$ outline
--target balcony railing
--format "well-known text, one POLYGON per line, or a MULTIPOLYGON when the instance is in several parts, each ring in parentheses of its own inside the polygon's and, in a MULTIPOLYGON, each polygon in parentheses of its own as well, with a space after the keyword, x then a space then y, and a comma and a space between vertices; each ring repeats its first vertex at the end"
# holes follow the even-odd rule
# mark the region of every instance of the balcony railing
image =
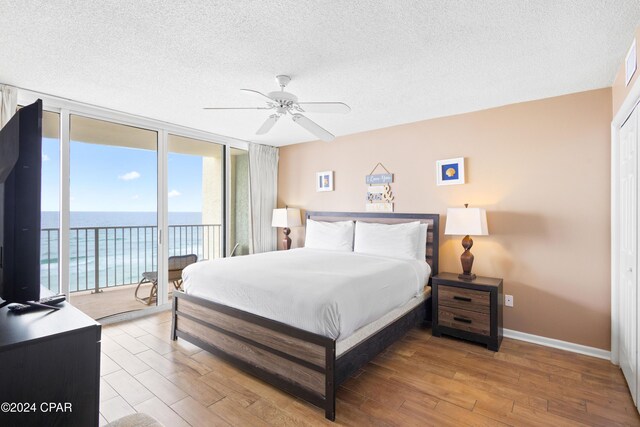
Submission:
MULTIPOLYGON (((86 227, 70 228, 69 249, 70 253, 69 286, 71 292, 92 290, 99 293, 100 289, 137 283, 140 279, 144 271, 157 271, 157 226, 112 226, 110 227, 86 227)), ((170 225, 168 231, 169 256, 177 255, 196 254, 199 260, 210 259, 220 256, 221 240, 221 224, 216 224, 170 225)), ((59 230, 55 228, 41 229, 41 285, 59 293, 58 266, 59 230)))

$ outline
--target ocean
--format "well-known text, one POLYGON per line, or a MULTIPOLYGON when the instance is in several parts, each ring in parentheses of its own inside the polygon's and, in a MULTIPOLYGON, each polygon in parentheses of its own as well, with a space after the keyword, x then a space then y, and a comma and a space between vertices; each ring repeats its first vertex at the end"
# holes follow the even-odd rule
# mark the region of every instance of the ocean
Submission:
MULTIPOLYGON (((70 291, 91 290, 139 282, 143 271, 157 271, 157 216, 155 212, 70 212, 70 263, 69 267, 70 291)), ((198 212, 169 212, 169 256, 176 255, 196 254, 199 259, 213 258, 219 251, 221 239, 221 225, 202 224, 202 214, 198 212)), ((41 219, 41 284, 55 291, 59 291, 58 268, 59 257, 58 252, 58 212, 43 212, 41 219)))
MULTIPOLYGON (((92 227, 97 226, 101 227, 118 226, 155 226, 157 223, 157 212, 70 212, 70 227, 92 227)), ((199 212, 169 212, 169 225, 190 224, 202 224, 202 214, 199 212)), ((59 212, 45 211, 41 215, 41 229, 57 228, 59 220, 59 212)))

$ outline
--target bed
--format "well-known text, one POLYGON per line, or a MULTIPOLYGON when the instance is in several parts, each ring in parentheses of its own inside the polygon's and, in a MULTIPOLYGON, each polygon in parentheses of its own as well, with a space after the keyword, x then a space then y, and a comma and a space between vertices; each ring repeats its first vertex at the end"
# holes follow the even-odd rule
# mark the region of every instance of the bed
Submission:
MULTIPOLYGON (((172 339, 184 339, 224 359, 245 371, 289 393, 324 409, 326 418, 335 421, 335 394, 338 386, 361 367, 416 325, 427 320, 430 303, 430 287, 415 293, 408 301, 400 300, 380 305, 372 276, 386 274, 409 282, 412 276, 403 276, 394 270, 395 260, 382 268, 386 261, 346 255, 339 256, 306 249, 277 254, 261 254, 239 261, 224 260, 213 276, 209 277, 205 265, 193 266, 185 275, 186 290, 173 292, 172 339), (339 309, 335 312, 328 309, 318 312, 294 294, 294 276, 287 275, 279 265, 299 265, 306 269, 310 258, 315 258, 331 264, 340 275, 316 271, 304 281, 310 281, 302 291, 310 293, 325 284, 339 309), (254 276, 243 277, 245 281, 255 284, 232 300, 223 298, 227 292, 233 297, 236 289, 230 274, 249 259, 256 265, 254 276), (348 285, 341 282, 340 263, 357 266, 358 275, 366 274, 360 282, 372 284, 365 293, 361 284, 354 282, 347 293, 351 299, 339 297, 338 288, 348 285), (354 295, 367 310, 366 316, 356 321, 349 321, 354 295), (206 284, 207 280, 230 282, 228 287, 217 285, 215 293, 196 281, 195 277, 206 284), (272 278, 266 277, 259 268, 261 264, 277 266, 272 278), (298 311, 285 309, 283 304, 300 307, 298 311), (274 295, 288 295, 286 300, 279 301, 274 295), (261 301, 261 305, 251 304, 251 298, 261 301), (375 265, 380 265, 380 271, 375 271, 375 265)), ((392 224, 417 221, 428 225, 426 248, 427 273, 438 274, 439 214, 307 212, 306 219, 331 222, 348 220, 392 224)), ((322 298, 323 293, 316 293, 312 299, 322 298)), ((420 282, 420 272, 416 269, 416 281, 420 282)), ((413 291, 414 283, 405 292, 413 291)))

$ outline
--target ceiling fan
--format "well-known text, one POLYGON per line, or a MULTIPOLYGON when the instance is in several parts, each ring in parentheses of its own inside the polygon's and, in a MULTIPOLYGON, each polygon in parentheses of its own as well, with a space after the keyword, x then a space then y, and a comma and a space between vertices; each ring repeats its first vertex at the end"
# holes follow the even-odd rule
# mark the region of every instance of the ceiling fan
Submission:
POLYGON ((241 90, 259 97, 266 102, 267 107, 206 107, 205 110, 275 110, 275 112, 269 116, 256 132, 257 135, 266 134, 282 116, 289 114, 293 121, 320 139, 326 141, 332 141, 335 136, 302 114, 307 112, 316 113, 340 113, 345 114, 351 111, 349 106, 340 102, 299 102, 297 96, 289 92, 283 91, 291 80, 291 77, 286 75, 277 75, 276 80, 280 87, 280 91, 275 91, 264 94, 258 91, 250 89, 241 89, 241 90))

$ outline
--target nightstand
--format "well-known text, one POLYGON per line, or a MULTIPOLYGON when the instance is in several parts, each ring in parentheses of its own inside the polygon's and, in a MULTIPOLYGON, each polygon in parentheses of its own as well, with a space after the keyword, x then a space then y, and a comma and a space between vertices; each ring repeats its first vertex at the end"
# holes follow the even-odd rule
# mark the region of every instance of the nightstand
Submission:
POLYGON ((498 351, 503 337, 503 279, 478 276, 474 281, 459 280, 458 274, 450 273, 441 273, 432 278, 432 293, 433 315, 432 332, 434 336, 448 335, 484 344, 491 350, 498 351))

